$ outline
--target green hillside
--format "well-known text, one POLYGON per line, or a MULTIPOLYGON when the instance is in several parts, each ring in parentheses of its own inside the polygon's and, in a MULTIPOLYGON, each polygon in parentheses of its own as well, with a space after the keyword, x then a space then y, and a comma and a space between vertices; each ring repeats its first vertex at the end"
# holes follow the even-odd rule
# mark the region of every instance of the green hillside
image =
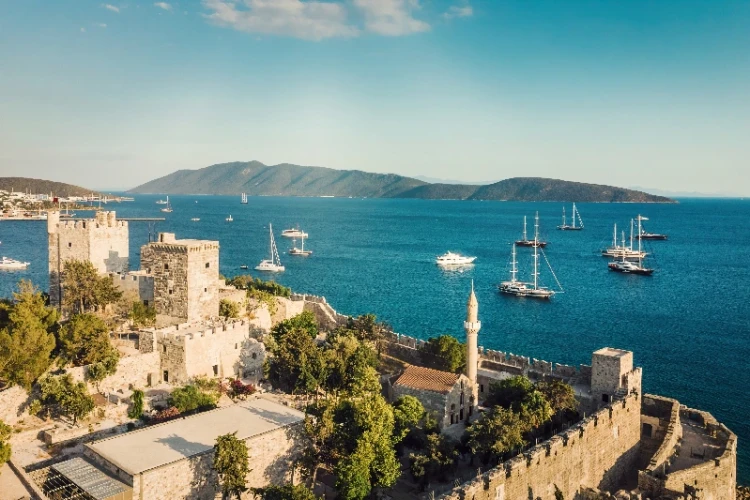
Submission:
POLYGON ((58 182, 40 179, 21 177, 0 177, 0 190, 6 191, 29 192, 33 194, 52 194, 56 196, 66 197, 71 196, 83 196, 97 193, 89 189, 69 184, 58 182))

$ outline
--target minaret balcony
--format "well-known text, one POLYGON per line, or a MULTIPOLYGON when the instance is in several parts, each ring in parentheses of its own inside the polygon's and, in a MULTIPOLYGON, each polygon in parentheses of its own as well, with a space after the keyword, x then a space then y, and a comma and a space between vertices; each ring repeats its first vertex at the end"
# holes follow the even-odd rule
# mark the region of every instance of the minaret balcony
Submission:
POLYGON ((479 321, 474 322, 466 321, 464 323, 464 329, 467 330, 476 330, 476 331, 480 330, 481 326, 481 322, 479 321))

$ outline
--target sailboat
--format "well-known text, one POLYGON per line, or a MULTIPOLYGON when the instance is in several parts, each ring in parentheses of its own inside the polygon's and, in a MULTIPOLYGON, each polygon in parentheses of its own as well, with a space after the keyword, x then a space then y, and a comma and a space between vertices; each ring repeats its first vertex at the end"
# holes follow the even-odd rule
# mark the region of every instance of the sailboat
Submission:
POLYGON ((247 204, 248 202, 247 194, 246 193, 242 193, 241 196, 241 204, 247 204))
POLYGON ((515 242, 515 246, 530 247, 534 246, 545 247, 547 244, 547 242, 535 240, 529 240, 527 237, 527 220, 525 215, 524 218, 522 239, 515 242))
POLYGON ((285 271, 285 267, 281 264, 274 238, 271 224, 269 222, 270 246, 270 258, 262 260, 255 268, 256 271, 280 272, 285 271))
MULTIPOLYGON (((638 234, 638 239, 643 240, 667 240, 667 235, 663 234, 654 233, 650 233, 645 230, 642 226, 638 234)), ((649 220, 648 218, 638 215, 639 220, 643 221, 644 220, 649 220)))
POLYGON ((555 291, 539 285, 539 257, 540 247, 538 244, 538 211, 535 218, 535 235, 533 247, 534 248, 533 261, 533 283, 527 283, 518 281, 516 277, 517 272, 516 251, 515 244, 512 248, 512 260, 511 281, 502 282, 499 286, 500 293, 520 297, 527 297, 541 299, 550 299, 555 293, 555 291))
MULTIPOLYGON (((652 275, 655 269, 643 267, 643 257, 639 255, 637 263, 627 259, 623 256, 621 261, 613 261, 608 264, 609 269, 612 271, 629 274, 648 275, 652 275)), ((638 234, 641 234, 642 230, 641 221, 642 219, 640 215, 637 217, 638 225, 638 234)), ((632 248, 633 230, 633 222, 631 219, 631 246, 632 248)), ((641 253, 641 239, 638 237, 638 252, 641 253)), ((623 247, 624 245, 624 234, 623 236, 623 247)))
POLYGON ((557 229, 562 230, 582 230, 584 227, 580 214, 577 209, 574 202, 572 208, 571 221, 571 225, 567 225, 566 218, 565 208, 563 207, 562 221, 561 225, 557 226, 557 229), (577 219, 580 223, 577 227, 576 223, 577 219))
POLYGON ((161 212, 171 213, 173 211, 171 205, 169 201, 169 197, 167 195, 166 200, 166 207, 161 209, 161 212))
POLYGON ((630 247, 625 246, 624 239, 624 235, 622 245, 619 245, 617 241, 617 225, 615 222, 614 226, 612 246, 602 251, 602 256, 617 258, 629 258, 636 259, 645 257, 648 253, 641 251, 635 250, 634 251, 631 238, 631 243, 630 247))
POLYGON ((308 256, 312 254, 312 250, 305 250, 304 243, 305 238, 304 235, 301 239, 301 248, 296 248, 296 238, 293 242, 293 248, 289 250, 289 254, 291 255, 304 256, 308 256))
POLYGON ((227 222, 232 222, 233 220, 233 218, 231 214, 224 220, 227 222))

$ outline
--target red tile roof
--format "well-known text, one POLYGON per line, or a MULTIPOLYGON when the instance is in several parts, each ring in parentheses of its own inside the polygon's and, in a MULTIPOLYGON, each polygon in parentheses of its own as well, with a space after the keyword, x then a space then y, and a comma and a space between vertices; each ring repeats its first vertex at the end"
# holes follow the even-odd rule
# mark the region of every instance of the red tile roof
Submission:
POLYGON ((402 386, 419 390, 424 390, 444 394, 448 394, 458 380, 460 375, 454 373, 441 371, 433 369, 408 365, 404 371, 395 382, 393 386, 402 386))

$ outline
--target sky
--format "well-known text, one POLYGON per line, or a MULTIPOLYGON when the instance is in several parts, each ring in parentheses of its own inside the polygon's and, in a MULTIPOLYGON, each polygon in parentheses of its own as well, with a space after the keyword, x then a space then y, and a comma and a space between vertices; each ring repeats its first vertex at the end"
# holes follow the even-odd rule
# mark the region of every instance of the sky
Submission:
POLYGON ((288 163, 460 180, 468 182, 534 176, 617 185, 750 196, 750 1, 584 0, 182 0, 178 1, 0 0, 0 176, 34 176, 99 189, 127 189, 180 169, 195 169, 222 162, 257 160, 267 164, 288 163))

